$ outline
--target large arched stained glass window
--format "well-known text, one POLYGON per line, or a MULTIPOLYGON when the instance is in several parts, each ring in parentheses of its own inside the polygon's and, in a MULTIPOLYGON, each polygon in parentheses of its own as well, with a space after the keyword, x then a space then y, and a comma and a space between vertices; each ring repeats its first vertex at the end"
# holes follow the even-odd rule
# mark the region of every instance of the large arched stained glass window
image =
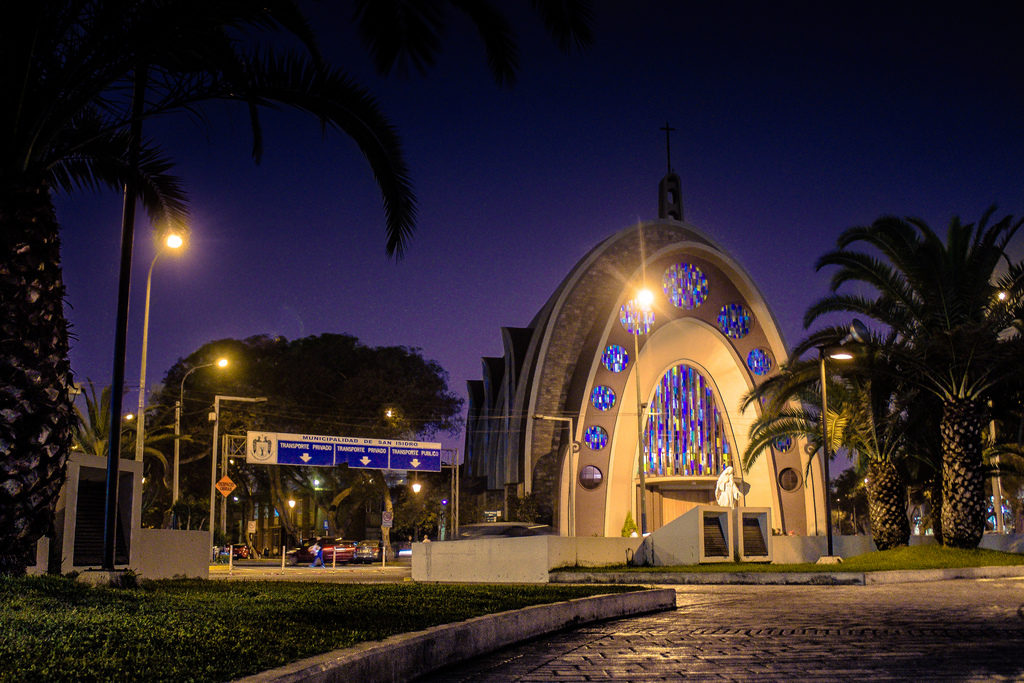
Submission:
POLYGON ((718 476, 724 467, 732 464, 732 448, 726 435, 724 421, 717 407, 710 382, 693 367, 681 364, 672 368, 661 378, 646 416, 644 438, 646 472, 652 476, 718 476))

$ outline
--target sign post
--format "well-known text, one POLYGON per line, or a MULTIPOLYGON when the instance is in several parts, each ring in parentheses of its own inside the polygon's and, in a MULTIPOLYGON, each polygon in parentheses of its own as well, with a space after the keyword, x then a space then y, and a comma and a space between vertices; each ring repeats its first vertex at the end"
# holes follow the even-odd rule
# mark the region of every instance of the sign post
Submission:
POLYGON ((385 511, 382 512, 382 522, 381 526, 382 530, 382 541, 381 545, 382 563, 382 568, 386 568, 386 562, 387 546, 383 542, 383 538, 384 536, 383 531, 385 528, 389 529, 393 527, 393 523, 394 515, 393 511, 385 511))

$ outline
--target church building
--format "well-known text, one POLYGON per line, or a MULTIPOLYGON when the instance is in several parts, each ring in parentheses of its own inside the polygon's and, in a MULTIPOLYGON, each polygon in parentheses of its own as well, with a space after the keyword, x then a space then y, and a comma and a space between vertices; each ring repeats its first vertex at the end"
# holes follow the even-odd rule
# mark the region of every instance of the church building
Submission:
POLYGON ((683 216, 679 177, 670 171, 659 186, 659 220, 628 226, 599 243, 573 267, 527 327, 502 327, 503 356, 483 358, 483 379, 471 381, 465 447, 467 475, 486 479, 486 489, 509 499, 530 494, 563 536, 620 536, 628 512, 639 528, 643 518, 648 531, 656 530, 699 504, 715 504, 714 488, 723 469, 731 465, 741 495, 740 506, 771 508, 771 525, 778 534, 815 534, 825 529, 820 457, 814 457, 808 475, 808 453, 802 440, 781 439, 746 472, 739 464, 758 405, 741 412, 742 397, 786 361, 786 347, 768 304, 744 268, 683 216))

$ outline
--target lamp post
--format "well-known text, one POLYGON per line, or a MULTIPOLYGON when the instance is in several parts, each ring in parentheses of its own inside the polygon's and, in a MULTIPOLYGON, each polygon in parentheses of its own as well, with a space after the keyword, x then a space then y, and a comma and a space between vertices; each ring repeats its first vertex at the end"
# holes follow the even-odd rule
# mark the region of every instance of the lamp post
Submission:
MULTIPOLYGON (((210 539, 210 547, 214 546, 214 526, 216 483, 216 468, 218 452, 220 401, 229 401, 251 403, 259 403, 268 401, 266 397, 243 397, 216 395, 214 403, 213 423, 214 421, 211 466, 210 503, 209 523, 210 539)), ((222 525, 226 523, 226 520, 222 520, 222 525)), ((226 468, 226 461, 223 466, 226 468)))
POLYGON ((572 417, 550 416, 536 413, 533 418, 537 420, 560 422, 565 423, 569 435, 568 464, 569 477, 568 482, 568 509, 566 518, 569 538, 575 536, 575 498, 576 472, 574 458, 578 446, 574 439, 575 432, 572 417))
POLYGON ((827 556, 833 557, 833 540, 829 481, 830 477, 829 469, 830 459, 829 438, 827 424, 827 401, 826 358, 839 361, 847 361, 853 359, 853 353, 843 346, 850 341, 862 343, 867 339, 869 334, 867 329, 861 321, 854 319, 851 324, 849 333, 836 345, 818 347, 819 353, 820 376, 822 405, 821 416, 824 492, 827 546, 827 556))
POLYGON ((636 317, 632 334, 633 338, 635 379, 637 414, 637 461, 640 484, 640 511, 641 535, 646 536, 648 532, 646 505, 646 486, 643 435, 643 412, 645 407, 642 397, 640 382, 639 351, 638 339, 641 332, 646 333, 648 323, 647 318, 653 299, 653 293, 643 286, 637 293, 635 298, 630 304, 636 317))
POLYGON ((145 298, 140 377, 137 415, 138 419, 135 452, 135 460, 139 462, 143 461, 144 448, 146 371, 147 358, 150 299, 153 270, 157 260, 166 248, 171 249, 179 249, 183 244, 183 238, 175 232, 171 232, 166 235, 163 246, 155 254, 148 271, 145 298))
POLYGON ((852 359, 853 354, 840 347, 819 347, 819 355, 822 407, 821 416, 823 467, 823 477, 827 546, 827 556, 833 556, 833 540, 830 491, 829 485, 830 477, 829 467, 830 463, 829 437, 827 423, 827 395, 826 372, 826 357, 843 361, 852 359))
POLYGON ((186 379, 195 371, 204 368, 214 366, 225 368, 228 364, 227 358, 222 358, 214 363, 203 364, 189 369, 184 375, 180 384, 179 397, 175 407, 174 442, 173 475, 172 473, 172 506, 178 501, 179 493, 179 467, 180 445, 180 424, 183 401, 183 392, 186 379))

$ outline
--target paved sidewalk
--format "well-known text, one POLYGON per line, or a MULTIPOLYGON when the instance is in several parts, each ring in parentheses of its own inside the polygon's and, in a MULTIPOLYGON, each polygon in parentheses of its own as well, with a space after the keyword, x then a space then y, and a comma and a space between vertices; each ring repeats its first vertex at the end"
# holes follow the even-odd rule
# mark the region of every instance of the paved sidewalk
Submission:
POLYGON ((421 681, 449 681, 728 680, 894 680, 903 681, 1024 680, 1024 577, 863 586, 677 586, 678 611, 597 624, 516 646, 437 672, 421 681))

